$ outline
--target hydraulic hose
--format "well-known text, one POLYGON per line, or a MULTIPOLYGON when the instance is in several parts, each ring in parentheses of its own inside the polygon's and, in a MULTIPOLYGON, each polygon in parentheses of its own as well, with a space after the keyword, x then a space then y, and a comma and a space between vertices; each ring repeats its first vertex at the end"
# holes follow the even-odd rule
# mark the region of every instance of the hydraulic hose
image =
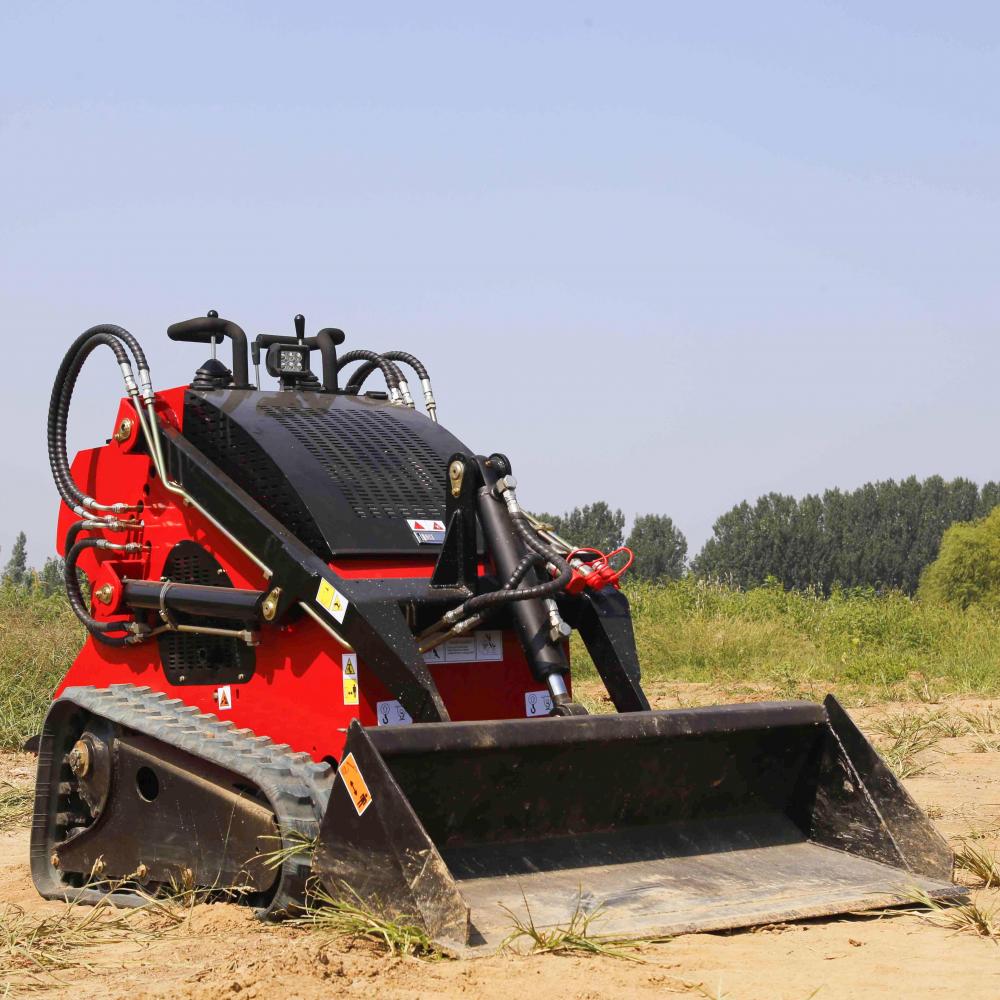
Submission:
MULTIPOLYGON (((403 351, 390 351, 381 353, 383 357, 392 362, 400 362, 409 366, 417 375, 424 393, 425 403, 428 415, 432 421, 437 422, 436 409, 436 403, 430 381, 429 372, 420 360, 410 353, 403 351)), ((376 366, 371 362, 367 362, 355 371, 347 387, 355 391, 359 391, 376 366)), ((412 406, 412 400, 407 404, 412 406)))
MULTIPOLYGON (((77 379, 85 361, 98 346, 105 345, 113 351, 131 395, 135 387, 130 359, 119 339, 121 328, 109 325, 93 327, 77 338, 65 356, 56 376, 50 400, 47 424, 47 442, 50 465, 60 496, 76 512, 82 515, 88 507, 95 507, 95 501, 83 493, 72 479, 66 447, 66 430, 70 403, 77 379)), ((145 361, 140 347, 137 354, 145 361)))
MULTIPOLYGON (((402 394, 400 390, 400 383, 405 381, 398 367, 391 361, 386 359, 383 355, 367 350, 353 350, 341 356, 338 360, 338 371, 343 369, 346 365, 358 361, 370 362, 381 370, 390 392, 390 397, 395 402, 402 402, 402 394)), ((347 389, 352 389, 352 384, 348 383, 347 389)))
MULTIPOLYGON (((80 554, 89 549, 107 547, 107 543, 97 539, 85 539, 74 543, 68 550, 64 566, 64 579, 66 590, 72 610, 94 638, 107 645, 115 647, 124 647, 136 638, 131 636, 111 636, 106 633, 116 631, 129 631, 129 622, 99 621, 91 616, 79 584, 76 565, 80 554)), ((72 532, 75 525, 70 530, 74 539, 77 532, 72 532)))

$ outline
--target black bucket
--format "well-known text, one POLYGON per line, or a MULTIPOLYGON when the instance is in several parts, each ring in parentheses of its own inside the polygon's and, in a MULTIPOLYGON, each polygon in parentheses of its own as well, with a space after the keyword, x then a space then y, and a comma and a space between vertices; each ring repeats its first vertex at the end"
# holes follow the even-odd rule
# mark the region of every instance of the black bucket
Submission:
POLYGON ((438 941, 459 951, 498 944, 513 929, 511 912, 540 926, 565 925, 576 910, 601 912, 592 932, 633 937, 722 929, 868 909, 906 902, 915 888, 939 898, 963 894, 952 882, 952 851, 832 696, 823 703, 784 702, 538 720, 429 724, 369 729, 353 723, 321 833, 315 871, 332 896, 350 890, 378 911, 422 925, 438 941))

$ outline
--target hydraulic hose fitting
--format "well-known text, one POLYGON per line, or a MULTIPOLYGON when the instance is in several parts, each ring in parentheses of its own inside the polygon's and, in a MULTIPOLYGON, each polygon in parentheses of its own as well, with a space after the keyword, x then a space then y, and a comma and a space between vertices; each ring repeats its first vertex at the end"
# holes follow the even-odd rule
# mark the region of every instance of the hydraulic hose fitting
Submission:
POLYGON ((429 417, 433 422, 437 423, 436 402, 429 378, 423 377, 420 380, 422 389, 424 394, 425 406, 429 417))
POLYGON ((545 603, 550 623, 550 630, 549 634, 552 642, 559 642, 568 638, 572 632, 572 628, 562 617, 559 611, 557 603, 553 598, 546 598, 545 603))
POLYGON ((405 379, 401 379, 399 383, 399 390, 403 403, 408 409, 415 409, 415 403, 410 392, 408 384, 405 379))

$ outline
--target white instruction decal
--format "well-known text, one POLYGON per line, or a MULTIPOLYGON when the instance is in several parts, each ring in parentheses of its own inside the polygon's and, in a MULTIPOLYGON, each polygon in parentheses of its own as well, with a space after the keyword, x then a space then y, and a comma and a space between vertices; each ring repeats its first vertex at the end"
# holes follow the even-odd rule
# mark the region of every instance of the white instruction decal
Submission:
POLYGON ((342 670, 344 705, 359 705, 359 684, 357 660, 356 654, 351 653, 342 655, 342 670))
POLYGON ((546 716, 552 712, 553 705, 550 692, 544 691, 534 691, 525 693, 525 717, 546 716))
POLYGON ((381 726, 413 724, 412 718, 398 700, 387 700, 377 702, 377 724, 381 726))
POLYGON ((499 662, 503 661, 503 633, 499 630, 484 630, 465 636, 457 637, 449 640, 424 654, 425 663, 456 663, 499 662))
POLYGON ((420 544, 443 544, 445 539, 446 531, 444 523, 440 520, 423 518, 425 519, 407 519, 407 524, 420 544))

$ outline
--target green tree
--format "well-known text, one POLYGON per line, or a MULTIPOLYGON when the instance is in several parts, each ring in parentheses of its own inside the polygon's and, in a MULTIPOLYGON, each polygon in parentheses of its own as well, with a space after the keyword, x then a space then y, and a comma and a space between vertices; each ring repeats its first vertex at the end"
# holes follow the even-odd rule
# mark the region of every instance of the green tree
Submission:
POLYGON ((24 532, 20 532, 17 536, 9 559, 3 572, 3 582, 18 587, 24 587, 29 581, 26 553, 26 536, 24 532))
POLYGON ((947 483, 941 476, 932 476, 922 482, 914 478, 867 483, 853 491, 827 490, 822 496, 810 495, 799 500, 771 492, 751 505, 745 501, 721 516, 713 527, 713 535, 691 563, 695 574, 726 579, 746 589, 773 577, 789 588, 817 587, 827 593, 835 585, 901 589, 911 594, 917 589, 923 569, 936 558, 943 534, 950 525, 989 513, 1000 501, 1000 485, 990 482, 980 490, 970 480, 959 478, 947 483))
POLYGON ((44 563, 41 571, 37 574, 36 581, 38 588, 46 597, 64 591, 64 559, 56 557, 48 557, 44 563))
POLYGON ((918 594, 924 600, 951 604, 963 608, 973 604, 1000 605, 1000 506, 985 518, 973 522, 952 524, 944 534, 937 559, 926 568, 921 579, 918 594))
POLYGON ((577 507, 562 516, 546 514, 539 515, 539 519, 551 525, 557 533, 576 546, 597 548, 604 552, 610 552, 622 546, 625 518, 621 510, 612 510, 608 504, 602 501, 597 501, 592 504, 577 507))
POLYGON ((688 545, 685 536, 674 524, 671 518, 665 515, 647 514, 636 518, 626 544, 635 554, 635 564, 632 572, 641 579, 650 580, 679 579, 683 573, 688 545))

